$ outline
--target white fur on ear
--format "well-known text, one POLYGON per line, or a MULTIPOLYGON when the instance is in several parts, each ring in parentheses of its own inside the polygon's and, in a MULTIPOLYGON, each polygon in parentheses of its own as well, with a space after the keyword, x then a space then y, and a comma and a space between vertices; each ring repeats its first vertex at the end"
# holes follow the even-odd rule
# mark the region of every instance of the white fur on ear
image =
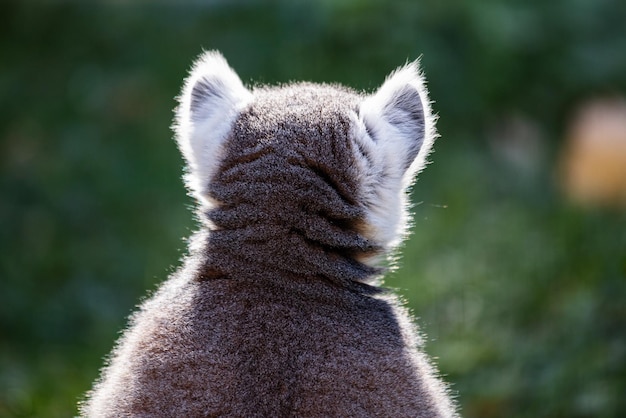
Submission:
POLYGON ((219 52, 209 51, 202 54, 194 64, 184 84, 179 100, 179 105, 177 109, 175 127, 177 143, 188 164, 186 179, 187 187, 198 199, 205 199, 204 192, 221 159, 222 144, 227 137, 238 114, 252 99, 252 94, 246 89, 238 76, 219 52))
POLYGON ((368 222, 371 227, 374 240, 388 249, 392 249, 404 238, 409 218, 407 207, 406 189, 411 185, 417 172, 423 169, 435 138, 434 118, 431 113, 430 103, 424 81, 417 62, 412 62, 398 69, 389 75, 381 87, 361 103, 359 110, 361 128, 357 130, 356 139, 364 149, 368 150, 370 162, 364 163, 368 168, 363 179, 363 190, 368 209, 368 222))
POLYGON ((371 96, 366 99, 360 106, 360 115, 373 140, 377 143, 381 151, 385 151, 385 156, 390 167, 400 170, 407 176, 410 184, 415 173, 423 168, 435 137, 434 124, 425 83, 417 61, 408 64, 398 69, 389 75, 383 85, 371 96))

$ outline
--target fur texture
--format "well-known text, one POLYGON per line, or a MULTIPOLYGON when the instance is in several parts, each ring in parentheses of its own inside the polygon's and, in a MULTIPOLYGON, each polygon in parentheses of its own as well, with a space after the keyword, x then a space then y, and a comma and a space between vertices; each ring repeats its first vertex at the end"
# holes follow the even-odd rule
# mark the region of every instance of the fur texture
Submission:
POLYGON ((177 115, 177 141, 189 167, 185 181, 198 200, 203 227, 195 236, 184 264, 134 316, 81 410, 85 417, 161 416, 312 417, 344 416, 447 417, 456 415, 452 401, 420 347, 420 338, 410 318, 395 296, 377 286, 384 269, 377 264, 404 238, 407 221, 406 189, 425 161, 435 136, 425 85, 414 62, 392 73, 378 91, 368 97, 341 87, 303 83, 247 90, 219 53, 204 53, 185 82, 177 115))

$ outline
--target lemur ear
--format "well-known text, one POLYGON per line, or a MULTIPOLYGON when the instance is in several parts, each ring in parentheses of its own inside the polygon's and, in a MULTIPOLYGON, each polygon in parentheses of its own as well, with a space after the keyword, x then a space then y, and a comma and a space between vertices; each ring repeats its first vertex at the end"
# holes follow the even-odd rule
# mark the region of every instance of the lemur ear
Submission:
POLYGON ((401 170, 400 175, 412 177, 415 172, 422 169, 435 137, 434 126, 434 119, 431 113, 430 104, 424 80, 420 72, 418 62, 416 61, 400 68, 389 75, 383 84, 375 93, 364 100, 360 107, 360 116, 369 134, 383 154, 386 163, 393 169, 401 170))
POLYGON ((417 62, 412 62, 391 73, 379 89, 361 102, 359 109, 359 118, 362 124, 355 137, 361 146, 367 150, 370 157, 362 160, 365 171, 362 182, 363 192, 368 203, 367 219, 370 227, 369 238, 388 250, 398 245, 406 235, 409 216, 407 209, 407 195, 405 191, 414 179, 415 173, 423 168, 435 138, 434 119, 431 113, 427 90, 417 62))
POLYGON ((186 179, 187 187, 200 199, 221 159, 222 145, 232 128, 233 123, 239 113, 252 99, 252 94, 246 89, 238 76, 219 52, 209 51, 204 53, 197 59, 184 83, 177 110, 175 128, 178 145, 188 164, 186 179))

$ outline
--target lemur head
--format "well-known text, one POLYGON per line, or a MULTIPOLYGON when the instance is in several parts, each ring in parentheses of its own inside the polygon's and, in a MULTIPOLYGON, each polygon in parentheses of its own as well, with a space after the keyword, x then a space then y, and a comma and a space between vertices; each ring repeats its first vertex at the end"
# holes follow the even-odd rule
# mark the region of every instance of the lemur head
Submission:
POLYGON ((175 130, 179 147, 188 164, 186 178, 187 188, 200 201, 202 213, 206 213, 209 227, 217 231, 230 228, 255 235, 249 239, 260 241, 272 239, 276 234, 297 232, 309 241, 319 241, 332 248, 349 247, 357 259, 371 265, 382 254, 387 254, 404 238, 408 223, 407 190, 418 171, 423 168, 435 137, 434 120, 424 82, 416 62, 405 65, 390 74, 379 89, 372 94, 363 95, 339 86, 304 83, 247 89, 219 52, 206 52, 194 64, 180 97, 175 130), (274 229, 259 225, 272 224, 274 229))

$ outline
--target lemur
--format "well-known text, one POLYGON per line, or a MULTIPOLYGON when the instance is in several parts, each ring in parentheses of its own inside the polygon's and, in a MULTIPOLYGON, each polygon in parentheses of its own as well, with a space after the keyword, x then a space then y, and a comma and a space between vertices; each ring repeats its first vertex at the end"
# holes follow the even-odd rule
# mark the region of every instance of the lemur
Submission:
POLYGON ((393 292, 381 286, 388 259, 405 236, 409 219, 407 189, 424 165, 436 135, 425 83, 417 62, 409 63, 390 74, 379 89, 370 95, 336 85, 303 83, 247 88, 219 52, 204 52, 192 67, 179 99, 174 128, 177 143, 186 161, 186 185, 198 203, 199 231, 194 234, 182 266, 134 314, 80 410, 83 416, 94 417, 457 417, 455 402, 422 348, 422 338, 408 312, 393 292))

